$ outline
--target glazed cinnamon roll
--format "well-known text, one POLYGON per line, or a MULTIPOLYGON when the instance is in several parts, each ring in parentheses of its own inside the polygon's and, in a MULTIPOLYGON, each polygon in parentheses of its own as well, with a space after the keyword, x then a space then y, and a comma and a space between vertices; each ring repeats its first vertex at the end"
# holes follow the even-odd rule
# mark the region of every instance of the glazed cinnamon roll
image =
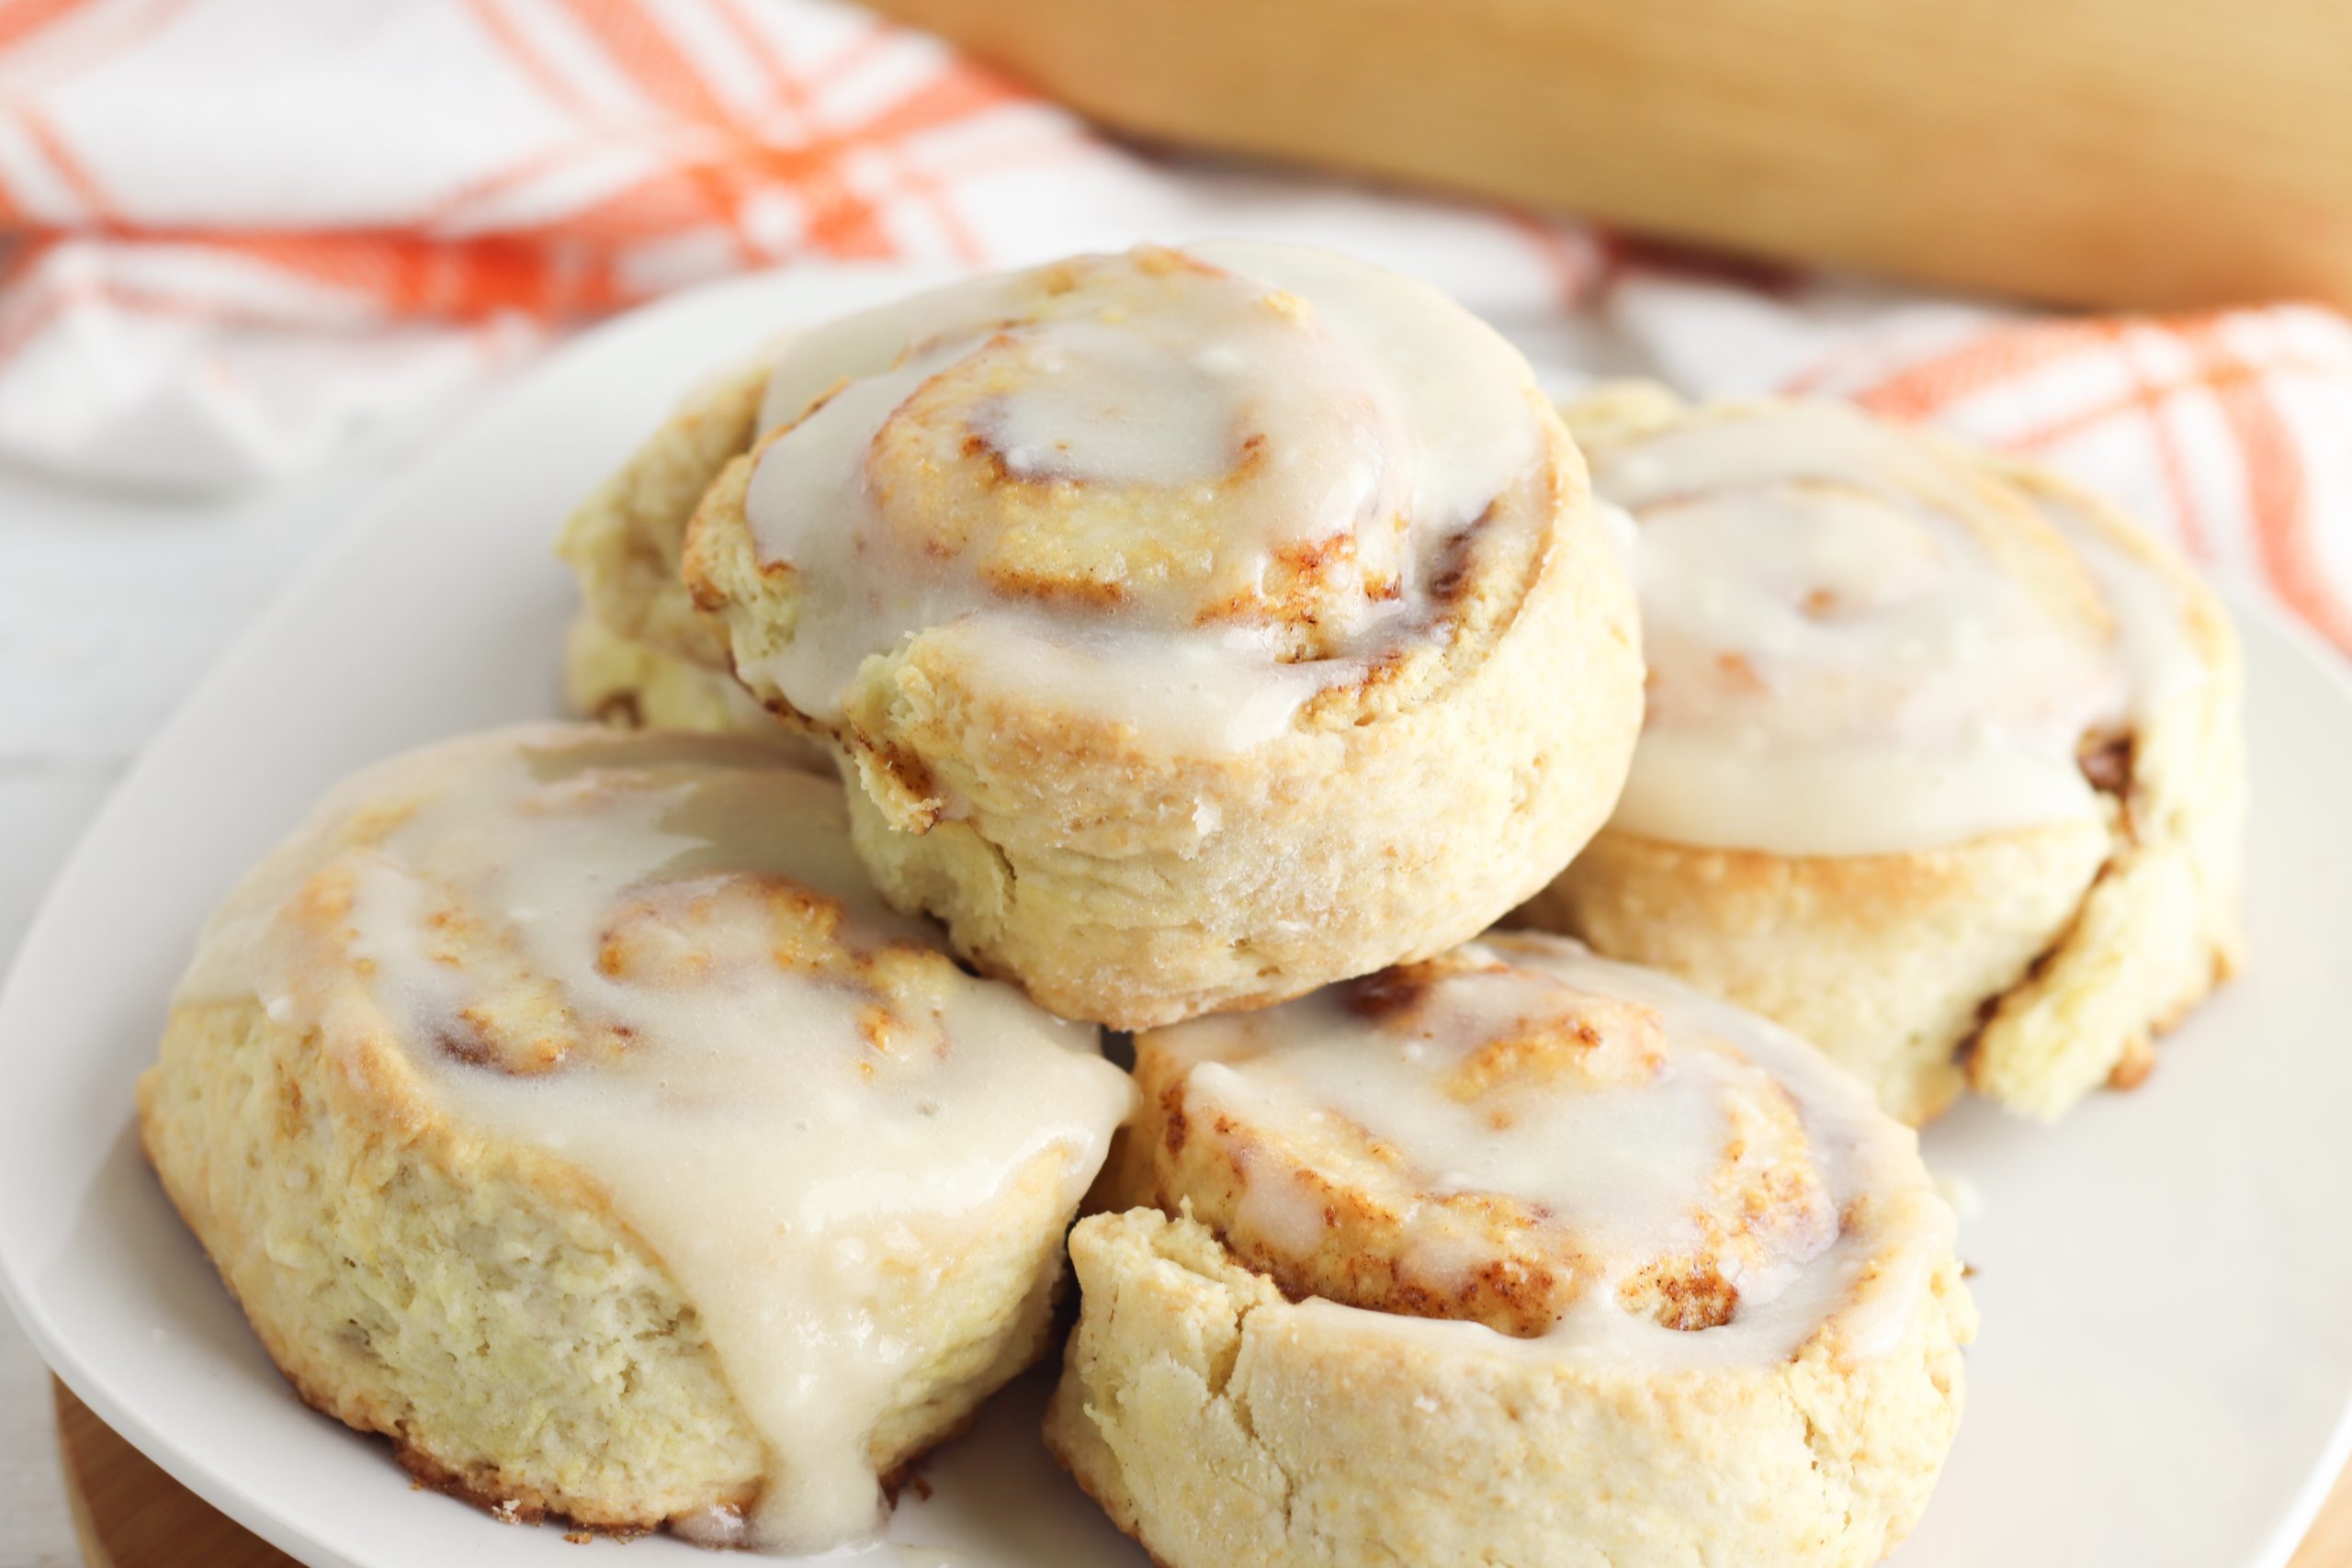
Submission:
POLYGON ((2225 614, 2183 563, 2100 502, 2045 472, 1828 403, 1785 402, 1687 409, 1653 389, 1636 388, 1567 411, 1624 537, 1643 608, 1649 681, 1645 734, 1609 829, 1526 912, 1532 922, 1580 935, 1604 953, 1666 968, 1784 1023, 1868 1079, 1894 1114, 1923 1122, 1970 1084, 2018 1111, 2052 1118, 2100 1082, 2133 1083, 2148 1069, 2151 1038, 2204 996, 2237 960, 2245 782, 2238 649, 2225 614))
POLYGON ((1602 960, 1562 938, 1509 933, 1256 1013, 1204 1019, 1136 1037, 1142 1110, 1105 1184, 1136 1209, 1082 1220, 1070 1242, 1082 1310, 1046 1421, 1047 1444, 1113 1518, 1168 1566, 1708 1562, 1816 1567, 1875 1563, 1905 1536, 1924 1506, 1955 1431, 1974 1314, 1953 1255, 1954 1218, 1919 1165, 1915 1134, 1881 1113, 1860 1085, 1786 1032, 1656 973, 1602 960))
POLYGON ((566 633, 562 654, 562 692, 572 712, 620 728, 676 728, 786 737, 788 733, 733 677, 722 639, 695 610, 677 568, 695 505, 726 465, 752 446, 776 351, 702 384, 568 519, 557 547, 579 583, 582 606, 566 633))
POLYGON ((576 714, 620 728, 659 728, 763 736, 802 747, 806 755, 818 755, 814 744, 785 728, 726 670, 620 634, 593 614, 582 612, 567 629, 563 652, 563 683, 566 705, 576 714))
POLYGON ((678 570, 686 528, 704 493, 729 463, 750 449, 759 431, 759 414, 774 364, 774 352, 754 363, 725 372, 702 384, 565 522, 557 552, 571 567, 582 592, 583 633, 575 633, 566 654, 568 689, 608 697, 620 688, 610 660, 613 645, 631 649, 643 660, 661 660, 731 681, 723 638, 696 611, 678 570))
POLYGON ((1093 1035, 956 966, 927 926, 886 908, 854 858, 838 784, 759 741, 544 726, 458 739, 375 768, 344 785, 237 892, 206 930, 139 1098, 142 1141, 166 1189, 301 1396, 354 1427, 390 1436, 409 1470, 511 1518, 553 1515, 622 1532, 669 1525, 700 1542, 815 1551, 872 1531, 884 1478, 949 1432, 1046 1345, 1066 1228, 1133 1096, 1126 1077, 1098 1055, 1093 1035))
POLYGON ((760 423, 773 432, 711 486, 694 519, 683 573, 723 632, 737 675, 778 713, 824 737, 849 759, 856 843, 889 898, 941 916, 963 953, 1060 1013, 1132 1027, 1258 1004, 1459 942, 1542 885, 1595 829, 1618 789, 1638 719, 1639 667, 1629 592, 1589 502, 1580 459, 1514 350, 1426 287, 1319 252, 1237 243, 1083 258, 930 295, 804 336, 782 357, 760 423))

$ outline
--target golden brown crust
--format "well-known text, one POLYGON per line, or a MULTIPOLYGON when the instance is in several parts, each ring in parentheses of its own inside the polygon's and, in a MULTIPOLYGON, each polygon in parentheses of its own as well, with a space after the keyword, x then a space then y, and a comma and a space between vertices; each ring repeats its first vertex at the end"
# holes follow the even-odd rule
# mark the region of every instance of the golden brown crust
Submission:
POLYGON ((1514 922, 1575 933, 1610 955, 1661 968, 1772 1018, 1809 1040, 1870 1083, 1889 1112, 1916 1126, 1945 1110, 1965 1087, 1958 1053, 1978 1030, 1985 1002, 2019 984, 2082 900, 2108 852, 2107 833, 2096 824, 2075 824, 1903 855, 1796 857, 1672 844, 1606 829, 1562 876, 1517 912, 1514 922))
POLYGON ((1133 1541, 1155 1568, 1174 1568, 1144 1538, 1142 1526, 1129 1499, 1101 1479, 1099 1471, 1077 1459, 1068 1438, 1074 1424, 1048 1419, 1041 1435, 1046 1450, 1085 1496, 1101 1507, 1115 1528, 1133 1541))
MULTIPOLYGON (((772 736, 781 744, 798 744, 734 679, 731 672, 626 637, 583 611, 566 632, 563 684, 566 703, 574 713, 617 729, 656 728, 772 736)), ((806 754, 813 760, 823 755, 811 745, 806 754)))
MULTIPOLYGON (((140 1084, 141 1145, 181 1216, 203 1243, 273 1359, 304 1403, 357 1429, 387 1437, 405 1469, 502 1517, 560 1517, 584 1528, 631 1533, 757 1491, 760 1454, 683 1302, 649 1252, 572 1168, 528 1150, 496 1147, 464 1134, 436 1110, 389 1040, 362 1041, 346 1067, 332 1066, 315 1042, 278 1026, 251 1002, 175 1009, 160 1063, 140 1084), (665 1425, 695 1404, 698 1443, 673 1455, 673 1480, 631 1489, 582 1438, 581 1414, 600 1403, 589 1379, 604 1358, 586 1355, 572 1368, 560 1353, 501 1337, 495 1300, 461 1239, 487 1220, 521 1256, 565 1247, 593 1290, 658 1332, 635 1338, 628 1362, 645 1397, 631 1416, 645 1425, 615 1446, 661 1429, 665 1448, 690 1427, 665 1425), (545 1427, 546 1451, 501 1453, 492 1435, 518 1420, 545 1427), (486 1193, 510 1195, 495 1218, 479 1213, 486 1193), (442 1268, 412 1272, 406 1260, 439 1258, 442 1268), (276 1169, 277 1180, 254 1180, 252 1169, 276 1169)), ((584 1345, 602 1309, 585 1295, 540 1289, 532 1293, 543 1334, 584 1345)))
MULTIPOLYGON (((656 1532, 662 1524, 598 1522, 569 1516, 537 1487, 495 1467, 479 1466, 469 1472, 454 1471, 432 1454, 404 1440, 398 1431, 345 1420, 356 1429, 388 1438, 396 1462, 423 1486, 480 1509, 503 1523, 537 1526, 551 1521, 579 1532, 566 1537, 576 1542, 596 1536, 624 1543, 656 1532)), ((903 1490, 927 1487, 919 1472, 940 1450, 966 1436, 977 1423, 979 1412, 977 1406, 936 1434, 878 1478, 885 1497, 894 1503, 903 1490)), ((755 1482, 707 1506, 714 1512, 743 1517, 756 1506, 763 1487, 755 1482)), ((288 1383, 308 1406, 332 1418, 345 1419, 324 1395, 315 1394, 289 1377, 288 1383)), ((1050 1337, 1035 1359, 1057 1348, 1059 1337, 1050 1337)))
MULTIPOLYGON (((319 1382, 307 1369, 300 1352, 290 1348, 281 1354, 275 1337, 243 1299, 234 1277, 214 1258, 216 1278, 263 1338, 276 1369, 298 1398, 312 1410, 366 1435, 386 1438, 395 1461, 422 1485, 472 1506, 503 1522, 539 1525, 551 1517, 580 1529, 626 1540, 649 1532, 653 1526, 639 1523, 600 1523, 565 1517, 560 1505, 528 1479, 500 1472, 496 1467, 476 1461, 460 1471, 406 1438, 402 1422, 383 1404, 319 1382)), ((200 1236, 211 1230, 210 1217, 190 1210, 158 1155, 143 1108, 137 1121, 141 1152, 182 1223, 200 1236)), ((280 1090, 289 1116, 300 1116, 303 1100, 299 1083, 289 1078, 280 1090)), ((755 1499, 759 1486, 754 1483, 733 1503, 745 1507, 755 1499)))
MULTIPOLYGON (((387 1438, 399 1462, 420 1481, 514 1522, 553 1520, 626 1538, 716 1509, 749 1507, 761 1494, 762 1453, 684 1301, 602 1192, 558 1159, 476 1139, 437 1110, 389 1042, 364 1052, 350 1072, 331 1069, 317 1048, 249 1008, 214 1005, 175 1012, 161 1065, 141 1082, 141 1142, 170 1200, 205 1246, 276 1365, 305 1404, 358 1430, 387 1438), (475 1277, 473 1247, 486 1241, 494 1254, 548 1258, 571 1288, 525 1276, 475 1277), (533 1303, 527 1323, 509 1318, 501 1298, 533 1303), (625 1405, 609 1396, 616 1377, 633 1389, 625 1405), (639 1325, 607 1341, 616 1318, 639 1325)), ((984 1395, 1052 1348, 1053 1289, 1022 1299, 1037 1269, 1057 1270, 1061 1214, 1055 1213, 1059 1152, 1025 1172, 988 1227, 1003 1244, 958 1266, 967 1306, 1005 1301, 1004 1318, 942 1337, 948 1349, 936 1385, 910 1384, 910 1402, 876 1430, 876 1469, 896 1477, 969 1423, 984 1395)))
POLYGON ((566 524, 557 550, 578 575, 589 615, 618 638, 708 668, 726 670, 724 643, 695 614, 679 577, 679 557, 688 520, 703 493, 730 460, 750 450, 770 365, 764 360, 724 374, 697 389, 625 464, 585 500, 566 524))
POLYGON ((1385 1560, 1430 1568, 1581 1568, 1593 1562, 1714 1562, 1764 1568, 1863 1568, 1894 1548, 1923 1507, 1960 1416, 1962 1344, 1973 1332, 1973 1313, 1953 1261, 1935 1269, 1898 1340, 1875 1358, 1849 1359, 1810 1347, 1777 1365, 1660 1371, 1601 1361, 1489 1350, 1480 1339, 1385 1330, 1377 1315, 1294 1305, 1236 1261, 1202 1225, 1138 1210, 1084 1220, 1071 1237, 1083 1308, 1045 1426, 1046 1447, 1114 1521, 1170 1568, 1334 1568, 1385 1560))

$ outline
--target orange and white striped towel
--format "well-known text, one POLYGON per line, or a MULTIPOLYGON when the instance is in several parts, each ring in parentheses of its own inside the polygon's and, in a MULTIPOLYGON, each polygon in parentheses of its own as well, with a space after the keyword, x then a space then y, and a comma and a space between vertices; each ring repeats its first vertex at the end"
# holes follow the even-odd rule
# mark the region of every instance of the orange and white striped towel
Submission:
POLYGON ((2225 575, 2260 582, 2348 649, 2352 640, 2352 321, 2316 308, 2275 305, 2184 319, 2062 319, 1902 295, 1849 281, 1701 267, 1554 219, 1150 158, 1117 145, 934 41, 829 0, 0 0, 0 457, 110 483, 216 490, 286 472, 363 432, 412 425, 567 326, 656 294, 743 269, 820 257, 1015 265, 1069 251, 1227 232, 1311 240, 1426 276, 1511 333, 1563 389, 1588 374, 1648 371, 1693 391, 1823 390, 2039 455, 2117 495, 2225 575))

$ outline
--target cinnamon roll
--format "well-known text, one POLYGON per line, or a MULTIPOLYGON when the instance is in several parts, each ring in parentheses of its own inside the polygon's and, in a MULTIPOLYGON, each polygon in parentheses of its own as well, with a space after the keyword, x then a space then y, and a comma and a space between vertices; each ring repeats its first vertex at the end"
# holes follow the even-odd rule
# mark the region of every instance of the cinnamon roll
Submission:
POLYGON ((662 728, 772 737, 781 744, 798 744, 809 757, 818 754, 814 744, 785 728, 721 667, 714 667, 651 644, 625 637, 594 615, 582 612, 568 627, 563 653, 564 698, 572 712, 620 728, 662 728))
POLYGON ((729 462, 751 447, 775 355, 773 352, 756 363, 718 376, 699 388, 569 517, 557 547, 580 583, 582 607, 565 635, 562 670, 564 695, 572 712, 622 728, 679 728, 786 737, 789 734, 732 676, 723 642, 695 609, 677 570, 688 523, 702 495, 729 462))
MULTIPOLYGON (((556 548, 580 582, 583 619, 601 639, 729 678, 726 649, 717 630, 698 615, 678 570, 687 525, 701 497, 728 464, 752 447, 774 362, 773 356, 722 373, 701 386, 568 518, 556 548)), ((569 687, 611 685, 610 672, 582 668, 582 652, 577 640, 567 655, 569 687)))
POLYGON ((1273 1000, 1463 941, 1541 886, 1595 830, 1618 790, 1639 719, 1639 668, 1630 593, 1589 501, 1580 458, 1513 349, 1434 290, 1360 264, 1290 247, 1234 243, 1081 258, 929 295, 803 336, 780 359, 755 451, 728 467, 696 510, 682 570, 697 603, 721 628, 737 676, 781 715, 825 738, 848 759, 856 844, 888 897, 942 917, 961 953, 1057 1012, 1132 1028, 1273 1000))
POLYGON ((1603 953, 1666 968, 1787 1025, 1868 1079, 1894 1115, 1924 1122, 1969 1085, 2021 1112, 2054 1118, 2101 1082, 2133 1083, 2148 1069, 2152 1038, 2201 998, 2237 962, 2245 788, 2239 654, 2227 616, 2187 566, 2101 502, 2044 471, 1828 403, 1768 402, 1687 409, 1653 389, 1630 389, 1567 411, 1631 557, 1650 663, 1646 725, 1623 797, 1604 833, 1525 913, 1532 922, 1580 935, 1603 953))
POLYGON ((1881 1112, 1860 1084, 1786 1032, 1656 973, 1603 960, 1555 936, 1511 932, 1256 1013, 1202 1019, 1136 1037, 1142 1110, 1106 1182, 1133 1210, 1082 1220, 1070 1240, 1082 1308, 1045 1427, 1049 1446, 1111 1517, 1168 1566, 1713 1562, 1831 1568, 1876 1562, 1903 1538, 1924 1506, 1958 1425, 1973 1311, 1953 1255, 1954 1218, 1920 1166, 1915 1134, 1881 1112))
POLYGON ((358 1428, 387 1434, 414 1473, 514 1518, 551 1514, 623 1532, 668 1525, 703 1543, 819 1550, 873 1529, 885 1477, 951 1430, 1046 1345, 1066 1228, 1133 1096, 1126 1077, 1098 1055, 1093 1035, 956 966, 923 923, 892 913, 871 890, 849 846, 839 785, 755 741, 546 725, 455 740, 381 765, 344 784, 232 897, 205 931, 139 1099, 142 1142, 167 1190, 302 1398, 358 1428))

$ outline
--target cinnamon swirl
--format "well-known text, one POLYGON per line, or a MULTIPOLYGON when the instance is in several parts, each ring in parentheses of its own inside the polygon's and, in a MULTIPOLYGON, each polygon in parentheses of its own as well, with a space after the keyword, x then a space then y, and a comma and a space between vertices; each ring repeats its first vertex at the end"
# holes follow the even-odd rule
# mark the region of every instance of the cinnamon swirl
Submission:
POLYGON ((2048 473, 1828 403, 1756 403, 1686 409, 1655 389, 1617 391, 1567 411, 1631 554, 1650 667, 1645 734, 1610 828, 1525 913, 1533 922, 1580 935, 1604 953, 1666 968, 1783 1022, 1866 1077, 1898 1117, 1925 1122, 1969 1084, 2022 1112, 2052 1118, 2102 1081, 2134 1082, 2150 1063, 2150 1039, 2206 993, 2236 962, 2244 785, 2239 654, 2226 615, 2184 564, 2098 500, 2048 473))
POLYGON ((713 483, 694 517, 682 570, 722 633, 737 676, 781 715, 826 738, 849 760, 857 846, 888 897, 942 917, 961 952, 1060 1013, 1133 1027, 1266 1002, 1462 941, 1544 883, 1594 830, 1618 789, 1638 719, 1639 673, 1630 594, 1589 504, 1578 456, 1511 348, 1425 287, 1339 257, 1281 246, 1233 243, 1085 258, 942 291, 807 334, 784 353, 757 424, 770 433, 713 483))
POLYGON ((207 928, 140 1096, 141 1139, 166 1189, 303 1398, 356 1427, 390 1435, 411 1471, 512 1517, 558 1514, 603 1529, 677 1529, 704 1542, 815 1551, 871 1531, 885 1476, 951 1430, 1046 1345, 1065 1229, 1133 1095, 1126 1077, 1097 1055, 1093 1035, 955 965, 925 926, 881 905, 850 852, 839 785, 750 740, 541 726, 450 741, 361 773, 250 877, 207 928))
POLYGON ((1953 1256, 1953 1217, 1920 1167, 1914 1134, 1880 1112, 1860 1086, 1792 1035, 1657 973, 1608 962, 1561 938, 1508 933, 1257 1013, 1204 1019, 1137 1036, 1136 1069, 1145 1105, 1107 1183, 1138 1209, 1082 1220, 1070 1242, 1082 1309, 1046 1423, 1047 1443, 1115 1521, 1171 1568, 1234 1564, 1720 1562, 1815 1567, 1874 1563, 1905 1536, 1925 1504, 1957 1427, 1973 1312, 1953 1256))

